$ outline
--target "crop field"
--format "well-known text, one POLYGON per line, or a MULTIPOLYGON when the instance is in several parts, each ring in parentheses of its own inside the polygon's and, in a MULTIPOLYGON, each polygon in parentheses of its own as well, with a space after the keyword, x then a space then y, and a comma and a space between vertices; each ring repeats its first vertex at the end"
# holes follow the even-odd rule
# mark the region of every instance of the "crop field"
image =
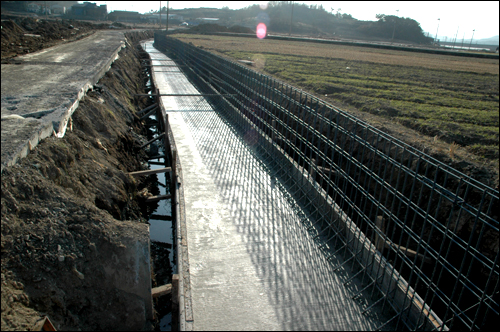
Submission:
MULTIPOLYGON (((369 115, 370 119, 381 118, 403 129, 408 128, 430 139, 431 144, 442 142, 448 144, 445 153, 453 156, 454 149, 465 150, 470 158, 480 162, 488 163, 498 170, 499 145, 499 59, 483 59, 378 49, 372 48, 246 38, 199 35, 178 35, 173 36, 204 49, 235 60, 253 60, 255 69, 319 96, 337 106, 346 105, 360 113, 369 115)), ((443 152, 441 147, 434 152, 443 152)), ((410 141, 415 136, 409 135, 410 141)))

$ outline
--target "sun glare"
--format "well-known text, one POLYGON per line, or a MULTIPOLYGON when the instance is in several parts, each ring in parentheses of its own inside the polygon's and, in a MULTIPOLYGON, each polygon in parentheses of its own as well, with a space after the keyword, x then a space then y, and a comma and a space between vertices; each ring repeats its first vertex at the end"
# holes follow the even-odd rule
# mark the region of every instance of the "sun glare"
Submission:
POLYGON ((266 37, 267 29, 266 25, 263 23, 259 23, 257 26, 256 30, 256 34, 259 39, 262 39, 266 37))

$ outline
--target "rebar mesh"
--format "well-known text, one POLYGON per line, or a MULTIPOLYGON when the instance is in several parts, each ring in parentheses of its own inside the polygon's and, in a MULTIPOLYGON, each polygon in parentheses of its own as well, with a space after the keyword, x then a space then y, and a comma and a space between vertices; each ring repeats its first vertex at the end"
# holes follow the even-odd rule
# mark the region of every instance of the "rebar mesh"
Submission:
MULTIPOLYGON (((499 316, 498 191, 488 187, 331 105, 289 85, 175 39, 155 34, 155 47, 168 53, 203 94, 222 94, 205 97, 215 110, 234 123, 250 139, 260 139, 263 159, 274 165, 287 188, 315 217, 321 233, 331 240, 325 246, 331 257, 340 252, 344 257, 342 265, 350 265, 365 285, 363 292, 369 290, 378 303, 392 308, 395 314, 387 323, 402 325, 409 329, 485 329, 493 327, 499 316)), ((182 98, 187 107, 193 102, 182 98)))

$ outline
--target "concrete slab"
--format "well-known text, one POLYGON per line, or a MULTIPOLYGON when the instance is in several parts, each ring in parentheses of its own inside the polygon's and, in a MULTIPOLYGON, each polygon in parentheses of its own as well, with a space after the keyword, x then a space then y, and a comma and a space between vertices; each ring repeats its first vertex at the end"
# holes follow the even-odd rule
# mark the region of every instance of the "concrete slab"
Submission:
MULTIPOLYGON (((362 314, 362 307, 354 300, 339 274, 315 241, 314 234, 307 229, 313 222, 287 192, 285 188, 260 159, 256 152, 258 141, 238 137, 229 124, 203 102, 195 109, 196 103, 190 102, 191 108, 177 108, 187 103, 184 97, 162 97, 173 133, 182 169, 191 291, 193 330, 372 330, 383 323, 380 319, 362 314)), ((192 87, 184 76, 174 71, 167 72, 155 66, 153 78, 161 93, 193 93, 192 87)), ((150 57, 165 64, 171 61, 155 50, 150 57)), ((153 50, 152 43, 145 43, 146 50, 153 50)))
POLYGON ((13 118, 11 119, 2 119, 1 126, 1 151, 2 171, 5 166, 10 166, 15 164, 19 158, 26 156, 30 150, 30 144, 33 149, 41 139, 51 136, 53 132, 53 126, 51 122, 45 122, 37 119, 29 118, 23 119, 13 118))
POLYGON ((34 53, 18 57, 13 60, 13 64, 1 64, 1 71, 2 154, 1 155, 2 171, 5 166, 14 164, 18 158, 24 157, 29 149, 29 142, 33 149, 40 140, 49 136, 55 131, 58 137, 64 136, 68 120, 78 105, 79 101, 85 94, 103 76, 117 56, 119 51, 125 44, 125 38, 122 31, 99 31, 93 35, 78 41, 53 47, 34 53))

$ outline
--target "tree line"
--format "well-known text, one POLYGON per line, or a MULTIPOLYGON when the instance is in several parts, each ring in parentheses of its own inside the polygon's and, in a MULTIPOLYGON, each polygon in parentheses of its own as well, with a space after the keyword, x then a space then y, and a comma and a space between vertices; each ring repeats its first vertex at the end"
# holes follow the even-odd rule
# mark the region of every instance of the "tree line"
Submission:
POLYGON ((392 40, 425 44, 431 44, 433 39, 425 36, 423 31, 418 22, 410 18, 381 14, 377 14, 374 21, 361 21, 353 18, 351 14, 343 13, 341 8, 326 8, 322 5, 310 5, 288 1, 270 1, 265 9, 256 4, 237 10, 232 10, 226 7, 221 9, 203 8, 176 10, 171 10, 170 13, 179 13, 186 18, 207 17, 216 17, 220 19, 219 24, 228 25, 240 25, 255 28, 258 22, 262 22, 266 24, 269 33, 281 33, 304 34, 345 38, 355 38, 392 40))

